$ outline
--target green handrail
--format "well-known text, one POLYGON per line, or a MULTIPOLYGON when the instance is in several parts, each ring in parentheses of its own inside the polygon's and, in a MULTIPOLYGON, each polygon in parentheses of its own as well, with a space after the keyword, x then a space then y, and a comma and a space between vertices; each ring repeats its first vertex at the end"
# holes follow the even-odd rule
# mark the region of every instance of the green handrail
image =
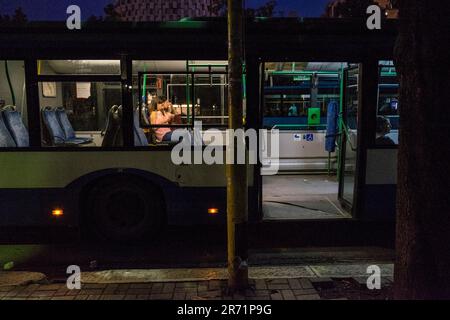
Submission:
POLYGON ((326 127, 326 125, 324 124, 316 125, 312 126, 307 124, 277 124, 273 126, 272 129, 281 128, 303 128, 320 127, 326 127))
POLYGON ((352 150, 353 151, 357 151, 357 148, 353 146, 353 145, 350 138, 349 130, 347 126, 343 120, 341 118, 341 122, 342 128, 345 130, 343 130, 345 133, 350 146, 352 150))

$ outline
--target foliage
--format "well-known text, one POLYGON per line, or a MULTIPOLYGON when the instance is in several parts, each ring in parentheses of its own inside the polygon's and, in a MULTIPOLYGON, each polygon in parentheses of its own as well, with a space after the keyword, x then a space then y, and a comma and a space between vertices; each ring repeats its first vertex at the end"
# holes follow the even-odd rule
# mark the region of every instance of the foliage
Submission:
MULTIPOLYGON (((257 8, 246 8, 245 14, 250 17, 273 17, 275 14, 275 9, 277 4, 275 0, 270 0, 263 5, 257 8)), ((225 16, 227 13, 227 0, 216 0, 212 2, 210 10, 213 15, 220 16, 225 16)))
POLYGON ((25 24, 28 20, 26 15, 21 7, 18 7, 12 16, 8 15, 0 15, 0 21, 1 23, 14 24, 25 24))

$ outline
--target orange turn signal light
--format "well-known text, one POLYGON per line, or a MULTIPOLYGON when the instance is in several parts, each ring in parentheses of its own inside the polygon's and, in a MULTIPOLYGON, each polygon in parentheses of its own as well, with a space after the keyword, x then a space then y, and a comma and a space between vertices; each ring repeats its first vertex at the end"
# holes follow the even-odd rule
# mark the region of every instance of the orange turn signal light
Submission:
POLYGON ((209 208, 208 210, 208 214, 213 215, 217 215, 219 213, 219 209, 217 208, 209 208))
POLYGON ((64 215, 64 213, 62 209, 53 209, 52 212, 52 216, 56 217, 60 217, 64 215))

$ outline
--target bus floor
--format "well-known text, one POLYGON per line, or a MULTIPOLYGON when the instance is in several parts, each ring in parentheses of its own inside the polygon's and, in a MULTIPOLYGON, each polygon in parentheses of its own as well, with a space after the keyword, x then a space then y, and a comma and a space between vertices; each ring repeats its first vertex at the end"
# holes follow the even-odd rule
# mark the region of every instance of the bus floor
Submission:
POLYGON ((337 198, 338 190, 338 183, 335 176, 321 175, 278 175, 274 176, 263 176, 263 208, 264 220, 304 220, 327 219, 335 219, 350 218, 350 215, 343 210, 337 198))

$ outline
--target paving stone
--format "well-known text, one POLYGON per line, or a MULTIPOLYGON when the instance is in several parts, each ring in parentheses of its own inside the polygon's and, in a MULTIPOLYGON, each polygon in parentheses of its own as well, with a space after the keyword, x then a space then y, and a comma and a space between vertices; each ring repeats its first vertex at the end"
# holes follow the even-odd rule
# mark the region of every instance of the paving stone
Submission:
POLYGON ((101 298, 101 300, 123 300, 125 297, 125 295, 102 295, 101 298))
POLYGON ((212 291, 200 292, 199 291, 199 296, 201 297, 211 299, 209 298, 221 297, 222 295, 222 291, 220 290, 210 290, 212 291))
POLYGON ((59 284, 48 284, 44 285, 40 285, 37 289, 37 290, 42 291, 48 290, 53 291, 58 290, 62 287, 65 287, 65 285, 59 284))
POLYGON ((269 290, 281 290, 290 289, 289 286, 289 284, 285 283, 287 284, 268 284, 267 286, 269 290))
POLYGON ((118 284, 108 284, 104 290, 103 293, 106 294, 113 294, 117 291, 118 287, 118 284))
POLYGON ((146 288, 136 289, 132 289, 130 288, 127 292, 126 290, 126 294, 143 295, 147 295, 151 293, 153 290, 148 288, 144 289, 146 288))
POLYGON ((28 296, 32 298, 39 297, 47 297, 49 298, 53 297, 56 292, 57 291, 35 291, 28 296))
POLYGON ((299 279, 299 281, 303 289, 312 289, 314 288, 310 280, 308 279, 303 278, 299 279))
POLYGON ((246 299, 251 300, 270 300, 270 296, 258 296, 254 297, 249 297, 246 299))
POLYGON ((17 287, 15 286, 0 286, 0 292, 8 292, 13 290, 17 287))
POLYGON ((206 285, 202 285, 204 284, 198 286, 198 292, 204 292, 208 291, 208 286, 206 285))
POLYGON ((274 292, 270 294, 271 301, 272 300, 283 300, 283 297, 280 292, 276 291, 278 292, 274 292))
POLYGON ((76 295, 78 296, 74 296, 74 300, 87 300, 89 296, 87 295, 76 295))
POLYGON ((186 298, 186 293, 184 292, 180 292, 178 293, 174 293, 173 296, 173 300, 185 300, 186 298))
POLYGON ((298 296, 299 295, 308 295, 315 294, 318 292, 314 289, 294 289, 296 290, 292 290, 294 294, 294 295, 298 296))
POLYGON ((64 288, 61 288, 56 291, 54 296, 64 296, 68 294, 71 290, 67 290, 69 289, 62 287, 64 288))
POLYGON ((107 284, 103 284, 89 283, 85 283, 87 284, 82 284, 82 288, 85 289, 105 289, 107 286, 107 284))
POLYGON ((292 289, 302 289, 302 286, 299 280, 297 279, 288 279, 289 285, 291 290, 292 289))
POLYGON ((255 288, 258 289, 267 289, 267 285, 265 280, 260 279, 255 281, 255 288))
POLYGON ((180 282, 176 283, 176 288, 197 288, 197 283, 193 282, 180 282))
POLYGON ((288 284, 288 280, 286 279, 270 279, 272 280, 267 280, 268 285, 273 284, 288 284))
MULTIPOLYGON (((79 297, 77 296, 78 297, 74 296, 56 296, 55 298, 55 296, 50 299, 52 300, 74 300, 79 297)), ((76 300, 81 300, 79 299, 78 299, 76 300)))
POLYGON ((292 290, 281 290, 281 293, 285 301, 286 300, 296 300, 296 298, 292 290))
POLYGON ((172 294, 151 294, 150 297, 151 300, 171 300, 173 296, 172 294))
POLYGON ((24 287, 15 287, 15 288, 7 292, 5 296, 6 297, 12 298, 18 296, 24 289, 24 287))
MULTIPOLYGON (((66 295, 76 296, 77 295, 82 294, 87 294, 82 292, 84 291, 76 289, 75 289, 71 290, 67 290, 66 295)), ((95 289, 88 289, 91 290, 97 290, 95 289)))
POLYGON ((311 294, 307 295, 300 295, 296 296, 296 299, 299 300, 320 300, 320 296, 317 294, 311 294))
POLYGON ((222 281, 218 280, 210 280, 208 284, 208 288, 212 290, 216 289, 220 289, 222 286, 222 281))
MULTIPOLYGON (((89 295, 101 295, 103 292, 103 290, 101 289, 81 289, 78 294, 89 295)), ((75 292, 77 291, 75 290, 70 290, 75 292)))
POLYGON ((173 292, 175 288, 175 284, 173 283, 165 283, 163 286, 162 293, 171 293, 173 292))
POLYGON ((100 300, 101 295, 88 295, 87 301, 88 300, 100 300))
POLYGON ((255 295, 258 296, 270 296, 270 290, 255 290, 255 295))
POLYGON ((152 283, 141 283, 137 284, 131 284, 129 287, 129 288, 134 289, 151 289, 153 285, 152 283))

